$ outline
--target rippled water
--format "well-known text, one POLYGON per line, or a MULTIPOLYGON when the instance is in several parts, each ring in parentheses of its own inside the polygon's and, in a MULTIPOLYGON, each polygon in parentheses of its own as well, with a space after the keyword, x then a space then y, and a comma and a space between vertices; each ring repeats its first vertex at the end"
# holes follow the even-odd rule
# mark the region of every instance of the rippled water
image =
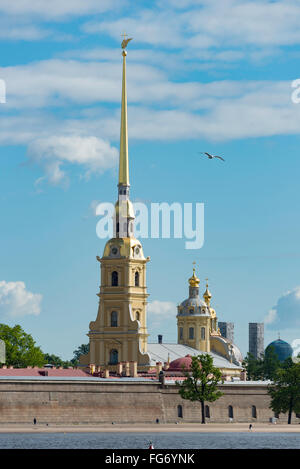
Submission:
POLYGON ((300 448, 300 433, 191 433, 152 433, 147 433, 65 433, 37 433, 33 434, 27 433, 0 434, 0 449, 20 449, 147 449, 151 440, 155 449, 261 449, 291 449, 300 448))

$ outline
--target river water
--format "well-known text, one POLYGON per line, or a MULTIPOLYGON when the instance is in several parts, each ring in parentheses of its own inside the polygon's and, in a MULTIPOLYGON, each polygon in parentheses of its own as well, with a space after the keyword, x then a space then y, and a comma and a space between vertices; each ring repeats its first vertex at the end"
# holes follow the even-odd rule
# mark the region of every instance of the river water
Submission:
POLYGON ((190 432, 184 433, 127 433, 94 433, 89 433, 14 433, 0 434, 0 449, 112 449, 148 449, 150 440, 154 445, 154 449, 300 449, 300 433, 227 433, 194 433, 190 432))

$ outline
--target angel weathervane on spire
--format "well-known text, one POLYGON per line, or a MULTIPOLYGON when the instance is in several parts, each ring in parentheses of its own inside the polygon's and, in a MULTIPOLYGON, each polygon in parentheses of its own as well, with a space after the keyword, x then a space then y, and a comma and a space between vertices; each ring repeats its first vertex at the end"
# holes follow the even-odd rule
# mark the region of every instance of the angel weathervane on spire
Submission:
POLYGON ((126 39, 126 35, 127 36, 125 32, 121 35, 125 37, 124 38, 121 44, 122 49, 126 49, 126 48, 128 44, 133 38, 130 38, 126 39))

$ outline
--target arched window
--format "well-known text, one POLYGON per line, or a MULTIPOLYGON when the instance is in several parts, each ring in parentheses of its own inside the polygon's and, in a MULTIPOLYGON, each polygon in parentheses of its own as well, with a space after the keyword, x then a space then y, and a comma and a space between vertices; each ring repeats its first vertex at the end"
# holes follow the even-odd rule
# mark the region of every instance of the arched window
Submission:
POLYGON ((139 273, 137 270, 135 273, 135 286, 139 286, 139 273))
POLYGON ((210 409, 208 405, 205 405, 205 416, 206 418, 210 418, 210 409))
POLYGON ((111 278, 112 286, 118 286, 118 272, 114 271, 113 271, 111 275, 111 278))
POLYGON ((181 326, 179 329, 179 338, 182 339, 183 339, 183 329, 181 326))
POLYGON ((231 419, 233 419, 233 414, 234 416, 233 412, 233 408, 230 404, 228 407, 228 417, 231 419))
POLYGON ((111 314, 111 327, 118 327, 118 313, 116 311, 112 311, 111 314))
POLYGON ((178 405, 177 408, 177 414, 179 418, 183 418, 183 412, 182 405, 178 405))
POLYGON ((201 340, 205 340, 205 329, 203 326, 201 329, 201 340))
POLYGON ((136 315, 136 320, 140 321, 140 314, 137 310, 136 315))
POLYGON ((191 327, 189 329, 189 339, 194 339, 194 329, 195 328, 191 327))
POLYGON ((252 408, 252 418, 257 418, 257 415, 256 406, 253 405, 252 408))
POLYGON ((118 351, 116 349, 112 349, 110 352, 110 364, 117 364, 118 362, 118 351))

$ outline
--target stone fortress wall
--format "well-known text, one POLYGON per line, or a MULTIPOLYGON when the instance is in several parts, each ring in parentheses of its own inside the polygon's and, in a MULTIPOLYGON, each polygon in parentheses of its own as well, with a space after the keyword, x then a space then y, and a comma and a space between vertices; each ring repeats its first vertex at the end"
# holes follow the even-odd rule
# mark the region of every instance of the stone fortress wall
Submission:
MULTIPOLYGON (((51 380, 46 377, 40 380, 1 378, 0 383, 0 424, 31 424, 36 417, 37 423, 62 425, 75 424, 85 424, 138 423, 155 423, 158 418, 160 423, 191 422, 201 422, 201 404, 181 399, 174 384, 161 385, 158 381, 147 381, 124 380, 120 381, 91 379, 85 380, 51 380), (182 417, 178 417, 182 411, 182 417)), ((245 382, 224 383, 220 388, 224 394, 220 399, 213 403, 208 403, 209 422, 223 423, 230 422, 229 406, 232 406, 232 422, 262 422, 267 423, 274 415, 269 406, 269 398, 266 384, 251 383, 245 382), (256 418, 252 415, 256 412, 256 418)), ((281 415, 277 423, 287 423, 287 415, 281 415)), ((299 423, 299 419, 293 416, 293 423, 299 423)))

